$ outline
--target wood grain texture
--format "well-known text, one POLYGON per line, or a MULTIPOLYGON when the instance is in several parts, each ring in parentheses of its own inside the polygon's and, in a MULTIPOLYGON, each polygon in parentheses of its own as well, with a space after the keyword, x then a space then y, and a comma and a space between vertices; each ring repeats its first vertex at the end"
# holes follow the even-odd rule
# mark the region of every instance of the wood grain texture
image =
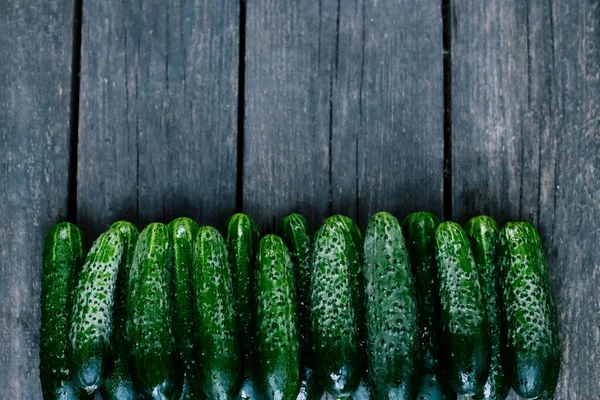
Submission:
POLYGON ((44 236, 53 224, 67 218, 70 151, 70 121, 73 1, 64 0, 35 1, 30 2, 16 1, 4 2, 0 16, 0 52, 2 59, 0 66, 0 213, 0 336, 0 398, 26 400, 41 398, 39 371, 40 279, 44 236))
POLYGON ((472 215, 482 213, 492 215, 502 222, 515 219, 531 220, 540 228, 549 259, 551 279, 558 310, 563 353, 562 370, 555 399, 600 399, 600 305, 598 294, 600 275, 597 220, 600 215, 600 182, 597 178, 600 164, 600 5, 596 2, 489 1, 484 3, 468 0, 456 0, 452 10, 452 167, 454 219, 463 222, 472 215))
POLYGON ((105 2, 84 2, 83 17, 78 184, 78 218, 85 229, 95 236, 117 219, 125 218, 138 223, 140 227, 152 221, 168 221, 175 217, 185 215, 195 219, 201 224, 221 225, 235 209, 237 140, 237 104, 239 49, 239 1, 228 0, 217 3, 206 0, 183 0, 175 2, 124 2, 112 0, 105 2))

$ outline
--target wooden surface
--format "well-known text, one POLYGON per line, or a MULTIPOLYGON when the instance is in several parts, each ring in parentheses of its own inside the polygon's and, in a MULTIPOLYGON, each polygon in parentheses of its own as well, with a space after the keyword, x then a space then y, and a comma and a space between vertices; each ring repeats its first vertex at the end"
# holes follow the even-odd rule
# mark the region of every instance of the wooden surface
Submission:
POLYGON ((487 213, 502 222, 513 219, 532 220, 540 229, 547 249, 561 332, 563 361, 556 399, 600 399, 600 226, 600 43, 600 4, 596 1, 454 0, 448 8, 444 39, 441 2, 397 0, 305 0, 226 0, 218 3, 200 0, 75 2, 63 0, 25 2, 17 0, 0 6, 0 151, 0 385, 3 399, 41 399, 38 371, 39 283, 42 238, 51 224, 69 217, 83 227, 88 243, 112 222, 123 217, 141 225, 186 214, 201 223, 221 226, 227 216, 239 209, 254 215, 265 232, 275 230, 285 213, 302 211, 315 227, 330 213, 342 212, 356 218, 364 228, 372 213, 386 209, 401 218, 414 210, 428 210, 463 223, 474 214, 487 213), (83 4, 82 26, 73 22, 83 4))

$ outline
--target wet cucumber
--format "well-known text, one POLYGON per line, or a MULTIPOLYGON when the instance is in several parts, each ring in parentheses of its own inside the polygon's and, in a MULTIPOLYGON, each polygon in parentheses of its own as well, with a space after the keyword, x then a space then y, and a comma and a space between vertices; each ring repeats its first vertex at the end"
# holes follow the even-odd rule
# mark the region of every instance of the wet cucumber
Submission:
POLYGON ((478 216, 469 220, 465 227, 465 231, 470 242, 479 276, 485 304, 488 323, 488 333, 491 345, 491 363, 489 375, 484 387, 483 393, 473 397, 483 400, 504 400, 508 395, 510 384, 503 368, 506 338, 502 331, 504 326, 502 318, 500 280, 500 273, 497 261, 497 249, 499 228, 494 219, 486 216, 478 216))
POLYGON ((377 399, 414 399, 417 394, 419 374, 419 334, 417 316, 417 301, 407 249, 400 225, 395 217, 385 212, 379 212, 370 219, 364 241, 364 260, 366 300, 367 353, 369 364, 369 380, 373 397, 377 399))
POLYGON ((101 386, 103 382, 105 370, 109 355, 116 284, 125 244, 123 236, 119 230, 109 229, 96 240, 86 257, 85 263, 80 274, 73 304, 72 322, 69 334, 72 372, 75 384, 90 394, 101 386))
POLYGON ((362 260, 363 255, 364 239, 359 227, 352 219, 344 215, 339 214, 332 216, 340 225, 344 227, 346 231, 350 234, 352 241, 359 256, 362 260))
POLYGON ((300 374, 300 351, 298 322, 296 310, 296 297, 293 267, 288 249, 280 237, 273 235, 267 235, 261 239, 256 268, 256 319, 258 360, 257 377, 258 387, 263 398, 269 400, 295 400, 299 392, 300 374))
POLYGON ((195 299, 194 310, 194 317, 197 324, 197 334, 196 341, 200 354, 199 360, 201 373, 200 384, 203 391, 209 400, 222 400, 234 398, 240 388, 242 373, 242 357, 240 353, 239 340, 231 271, 225 242, 219 232, 214 228, 206 226, 199 229, 194 246, 193 271, 192 286, 195 299))
POLYGON ((172 220, 168 225, 169 245, 172 250, 173 296, 173 322, 175 338, 175 345, 184 369, 182 399, 197 399, 199 389, 196 384, 196 371, 194 346, 193 301, 191 294, 191 285, 193 254, 193 243, 199 228, 197 223, 190 218, 182 217, 172 220))
POLYGON ((463 229, 458 224, 451 222, 443 222, 436 228, 436 259, 438 267, 438 276, 440 295, 443 344, 447 359, 449 383, 458 394, 481 394, 488 376, 490 364, 490 344, 488 336, 485 304, 477 270, 469 242, 463 229))
POLYGON ((251 371, 254 345, 253 340, 255 328, 253 319, 254 299, 253 286, 255 257, 260 234, 255 222, 247 215, 239 213, 232 216, 228 223, 226 240, 232 277, 238 323, 238 327, 240 334, 240 348, 243 355, 242 363, 245 377, 249 379, 251 371))
POLYGON ((110 368, 101 390, 104 400, 130 400, 137 399, 138 395, 133 385, 128 368, 128 362, 129 348, 126 341, 127 299, 127 290, 129 275, 133 262, 135 250, 139 234, 138 230, 131 222, 119 221, 111 225, 110 229, 115 229, 121 232, 124 240, 124 249, 117 279, 113 316, 113 326, 111 340, 111 357, 113 364, 110 368))
POLYGON ((362 362, 359 327, 361 319, 357 308, 355 274, 356 266, 354 262, 358 257, 351 239, 345 229, 338 223, 337 218, 330 217, 323 224, 315 236, 313 255, 313 269, 311 277, 311 314, 315 380, 317 385, 332 395, 337 396, 350 395, 359 385, 362 370, 361 366, 362 362))
POLYGON ((167 226, 160 223, 151 223, 141 232, 136 246, 134 260, 129 276, 127 324, 126 328, 128 345, 130 346, 130 369, 135 386, 142 396, 157 399, 178 399, 181 393, 181 367, 176 349, 172 326, 172 294, 170 264, 172 251, 169 245, 167 226))
POLYGON ((40 377, 43 395, 43 399, 76 399, 83 398, 83 393, 77 389, 72 381, 72 376, 67 359, 69 329, 71 317, 72 303, 72 294, 75 288, 83 257, 81 232, 76 225, 66 222, 61 222, 54 226, 45 237, 43 256, 41 298, 40 358, 40 377))
POLYGON ((421 361, 421 375, 418 394, 418 400, 443 400, 451 397, 451 390, 447 386, 442 367, 440 342, 441 338, 440 304, 438 286, 437 267, 435 259, 435 231, 440 222, 437 216, 427 212, 415 212, 406 217, 403 223, 403 233, 407 244, 412 272, 414 277, 417 296, 421 361))
POLYGON ((527 398, 539 396, 543 398, 551 398, 556 386, 560 365, 560 346, 558 332, 556 310, 549 284, 546 263, 539 235, 531 224, 524 222, 509 222, 500 230, 500 262, 502 273, 503 298, 508 331, 507 372, 513 388, 520 396, 527 398))

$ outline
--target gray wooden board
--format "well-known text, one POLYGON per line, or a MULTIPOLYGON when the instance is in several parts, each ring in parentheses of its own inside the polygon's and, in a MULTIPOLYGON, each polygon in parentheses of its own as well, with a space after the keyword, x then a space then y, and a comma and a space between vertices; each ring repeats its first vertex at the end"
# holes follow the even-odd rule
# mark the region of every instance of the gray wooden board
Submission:
POLYGON ((600 305, 598 293, 600 282, 598 219, 600 215, 600 76, 600 6, 597 2, 489 1, 455 0, 452 11, 452 150, 453 213, 456 220, 464 222, 473 215, 482 213, 494 216, 501 222, 518 219, 533 221, 540 229, 549 259, 551 279, 558 310, 563 353, 562 370, 555 399, 600 399, 600 305))
POLYGON ((44 236, 52 225, 67 217, 70 145, 70 116, 73 2, 69 0, 26 1, 4 2, 0 15, 0 115, 0 287, 0 398, 26 400, 41 398, 39 367, 40 282, 44 236))
POLYGON ((388 0, 376 2, 341 0, 337 2, 247 0, 245 110, 243 190, 244 210, 256 217, 265 229, 273 230, 284 215, 294 211, 304 213, 315 228, 328 214, 341 212, 355 218, 365 227, 369 216, 377 211, 386 210, 402 216, 417 210, 429 210, 440 214, 442 210, 443 132, 443 81, 441 3, 432 1, 417 3, 401 0, 388 0))
POLYGON ((128 219, 142 226, 153 221, 167 222, 174 217, 185 215, 195 219, 201 224, 222 225, 227 216, 235 211, 236 188, 239 39, 239 1, 223 0, 217 8, 211 2, 200 0, 125 2, 112 0, 104 2, 84 2, 83 15, 78 182, 78 220, 90 238, 94 238, 111 223, 119 219, 128 219))

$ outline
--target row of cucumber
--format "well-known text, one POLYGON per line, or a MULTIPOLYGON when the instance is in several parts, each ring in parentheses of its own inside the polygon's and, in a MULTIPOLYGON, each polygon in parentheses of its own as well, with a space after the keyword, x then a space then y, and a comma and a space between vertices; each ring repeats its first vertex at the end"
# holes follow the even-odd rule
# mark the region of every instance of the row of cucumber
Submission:
POLYGON ((278 400, 320 398, 325 391, 334 397, 388 399, 450 399, 461 393, 475 399, 505 399, 511 386, 524 398, 551 399, 561 363, 556 316, 539 235, 530 223, 510 222, 500 229, 490 217, 475 217, 463 228, 456 223, 440 221, 430 213, 412 213, 401 225, 394 216, 382 211, 372 217, 364 236, 353 220, 341 215, 330 216, 313 236, 304 217, 294 213, 284 219, 281 237, 271 234, 261 238, 256 224, 245 214, 236 214, 228 221, 225 238, 213 227, 200 227, 190 218, 178 218, 167 225, 151 223, 140 234, 133 224, 121 221, 114 224, 94 242, 83 263, 81 232, 73 223, 60 223, 47 234, 44 251, 40 366, 44 399, 81 399, 100 389, 104 399, 201 399, 220 400, 238 398, 278 400))

